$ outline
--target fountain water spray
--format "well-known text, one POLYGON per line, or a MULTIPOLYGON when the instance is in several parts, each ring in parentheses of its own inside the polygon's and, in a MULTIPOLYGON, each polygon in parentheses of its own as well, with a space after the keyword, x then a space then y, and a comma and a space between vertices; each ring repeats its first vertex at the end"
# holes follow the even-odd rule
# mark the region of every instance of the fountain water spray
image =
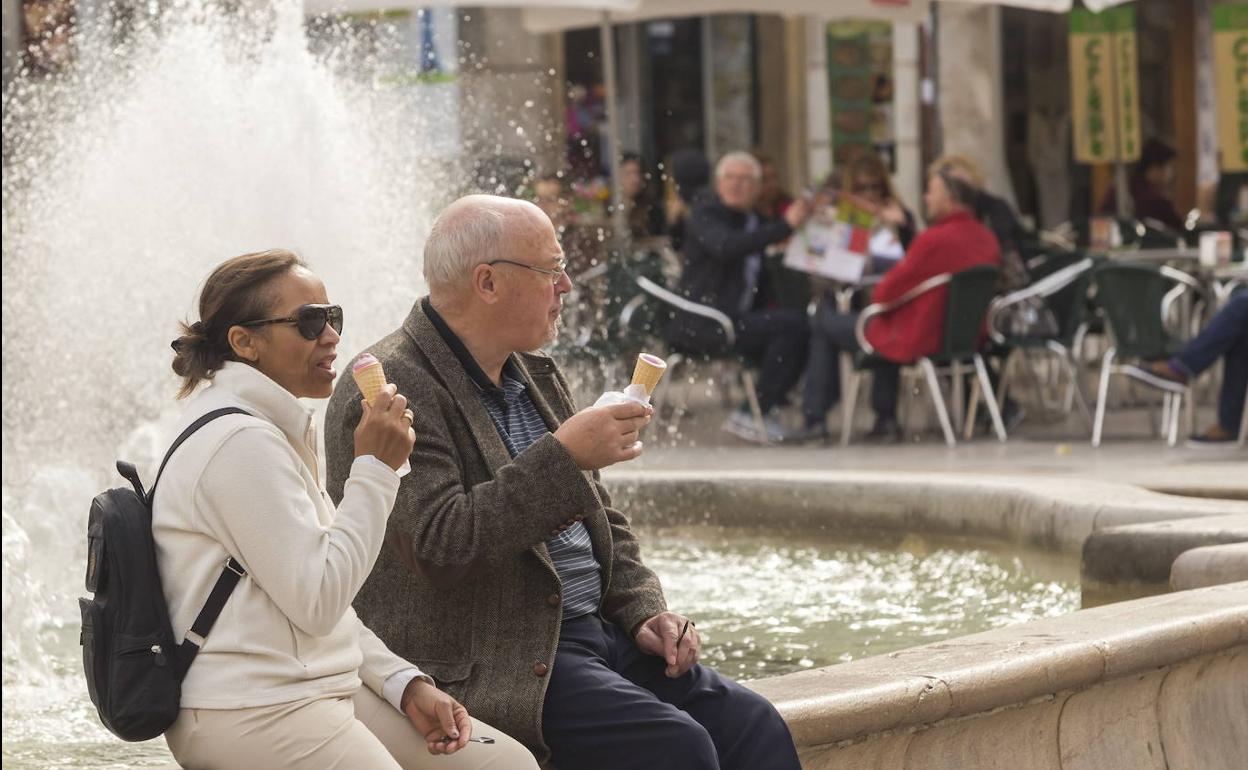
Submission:
MULTIPOLYGON (((325 279, 331 300, 347 307, 343 359, 392 329, 421 292, 419 251, 431 214, 454 188, 414 140, 423 121, 454 119, 422 101, 421 89, 376 88, 368 70, 385 59, 344 35, 321 57, 310 54, 301 3, 288 0, 258 9, 223 11, 215 4, 193 0, 130 21, 123 36, 110 13, 82 26, 73 39, 77 57, 70 70, 50 77, 19 75, 4 95, 3 312, 3 620, 5 761, 47 763, 42 747, 84 741, 114 746, 89 716, 78 656, 76 596, 82 592, 86 514, 93 494, 118 482, 111 463, 121 456, 149 469, 163 451, 167 426, 177 413, 169 343, 181 318, 194 319, 198 288, 213 266, 235 254, 275 247, 293 248, 325 279)), ((133 761, 133 750, 114 745, 121 762, 133 761)))

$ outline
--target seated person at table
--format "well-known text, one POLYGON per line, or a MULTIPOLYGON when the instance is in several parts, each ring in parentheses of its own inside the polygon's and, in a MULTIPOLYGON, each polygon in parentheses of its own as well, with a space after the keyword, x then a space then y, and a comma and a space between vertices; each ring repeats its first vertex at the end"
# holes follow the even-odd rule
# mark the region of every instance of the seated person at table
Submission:
POLYGON ((1227 229, 1248 227, 1248 172, 1233 172, 1223 171, 1216 186, 1214 207, 1215 219, 1219 227, 1227 229))
POLYGON ((641 157, 637 153, 625 152, 619 165, 620 187, 624 200, 625 217, 631 237, 635 240, 642 240, 663 235, 666 227, 663 208, 651 189, 648 181, 649 175, 644 168, 641 157))
POLYGON ((1201 333, 1184 345, 1175 356, 1165 361, 1155 361, 1133 370, 1138 377, 1165 389, 1176 384, 1183 386, 1214 364, 1220 356, 1224 361, 1223 381, 1220 393, 1217 422, 1202 433, 1189 439, 1189 447, 1224 445, 1236 441, 1245 406, 1245 391, 1248 386, 1248 291, 1242 290, 1235 293, 1201 333))
MULTIPOLYGON (((976 220, 971 207, 979 191, 955 176, 949 165, 934 165, 929 173, 925 201, 931 226, 915 238, 901 262, 886 274, 873 293, 873 303, 888 303, 935 275, 959 271, 978 265, 1000 265, 1000 253, 994 234, 976 220)), ((821 302, 813 326, 803 408, 806 425, 803 438, 826 435, 826 414, 839 399, 839 353, 860 350, 854 331, 858 313, 839 313, 830 301, 821 302)), ((939 351, 948 287, 939 287, 887 313, 875 317, 866 327, 866 337, 878 356, 897 363, 907 363, 939 351)), ((874 369, 872 405, 877 418, 871 436, 895 440, 901 436, 896 417, 899 371, 894 365, 874 369)))
POLYGON ((764 217, 771 219, 781 219, 785 211, 792 204, 794 199, 782 186, 780 181, 779 172, 773 160, 765 154, 756 151, 752 153, 761 166, 762 172, 759 195, 755 210, 764 217))
POLYGON ((983 175, 978 166, 970 159, 960 155, 945 155, 933 162, 934 167, 948 166, 950 175, 971 185, 976 191, 972 209, 977 219, 992 231, 998 242, 1001 254, 1004 289, 1011 290, 1023 287, 1029 283, 1028 271, 1021 254, 1021 245, 1027 238, 1027 234, 1010 204, 1002 198, 994 195, 986 189, 983 175))
MULTIPOLYGON (((1144 145, 1129 184, 1129 189, 1133 204, 1133 217, 1138 220, 1153 219, 1177 233, 1184 232, 1184 222, 1171 197, 1170 189, 1175 177, 1175 160, 1178 154, 1172 147, 1156 139, 1149 139, 1144 145)), ((1116 192, 1112 186, 1107 191, 1098 209, 1100 214, 1115 216, 1117 209, 1116 192)))
MULTIPOLYGON (((842 195, 850 198, 856 206, 875 216, 882 225, 894 234, 902 252, 909 248, 917 232, 915 217, 902 203, 893 190, 887 168, 879 155, 873 151, 857 156, 849 165, 844 175, 842 195)), ((891 254, 872 252, 872 272, 885 272, 897 262, 891 254)), ((877 242, 873 237, 872 244, 877 242)))
POLYGON ((707 159, 700 149, 686 148, 674 152, 671 161, 671 177, 673 189, 666 202, 667 233, 672 249, 682 253, 685 239, 685 231, 694 201, 706 190, 710 177, 710 167, 707 159))
MULTIPOLYGON (((736 351, 750 358, 761 359, 762 369, 758 384, 759 405, 764 415, 765 434, 760 434, 745 406, 730 415, 723 428, 747 440, 765 443, 786 438, 775 412, 802 375, 810 331, 805 313, 788 308, 762 309, 765 247, 784 241, 808 218, 809 204, 801 199, 789 206, 781 220, 768 220, 755 212, 762 171, 758 162, 745 151, 724 155, 715 168, 715 192, 702 195, 696 202, 686 228, 683 268, 679 292, 690 300, 716 308, 733 320, 736 332, 736 351)), ((717 353, 724 345, 722 328, 712 321, 685 313, 675 315, 667 328, 668 341, 676 347, 691 352, 717 353)))

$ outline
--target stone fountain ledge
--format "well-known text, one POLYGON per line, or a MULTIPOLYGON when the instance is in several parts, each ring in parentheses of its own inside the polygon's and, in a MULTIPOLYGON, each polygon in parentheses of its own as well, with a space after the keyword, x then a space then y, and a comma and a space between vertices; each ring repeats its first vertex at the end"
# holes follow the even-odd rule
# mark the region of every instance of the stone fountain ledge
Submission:
MULTIPOLYGON (((752 682, 750 686, 776 704, 793 732, 805 770, 921 768, 980 770, 1187 768, 1239 768, 1248 742, 1248 581, 1117 603, 841 664, 752 682)), ((1068 553, 1079 553, 1093 532, 1152 542, 1167 566, 1182 552, 1200 579, 1233 572, 1244 552, 1192 547, 1237 538, 1248 522, 1248 502, 1173 497, 1122 484, 1083 480, 950 474, 793 471, 612 471, 604 479, 623 509, 638 523, 723 525, 901 531, 989 536, 1068 553)))
POLYGON ((1248 515, 1248 501, 1176 497, 1121 483, 1066 478, 940 473, 758 470, 748 471, 636 471, 625 468, 605 471, 604 481, 632 519, 641 523, 676 523, 703 522, 726 525, 808 528, 834 526, 846 530, 886 530, 988 536, 1055 551, 1079 553, 1091 533, 1110 527, 1213 516, 1248 515))
POLYGON ((775 703, 793 732, 805 770, 841 768, 1066 768, 1238 768, 1248 744, 1248 583, 1237 583, 1115 604, 828 667, 752 682, 749 686, 775 703))

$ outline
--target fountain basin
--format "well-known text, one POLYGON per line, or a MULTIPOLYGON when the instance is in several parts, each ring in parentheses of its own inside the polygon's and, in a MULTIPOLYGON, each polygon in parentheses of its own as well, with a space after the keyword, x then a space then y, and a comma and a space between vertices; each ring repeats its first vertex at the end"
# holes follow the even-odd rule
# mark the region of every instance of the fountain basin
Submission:
MULTIPOLYGON (((806 770, 841 768, 1039 768, 1238 767, 1248 735, 1248 583, 1233 583, 1112 604, 844 663, 750 682, 749 686, 772 700, 789 722, 806 770)), ((828 530, 884 530, 984 536, 1076 556, 1091 533, 1114 526, 1248 514, 1243 502, 1173 497, 1112 483, 995 476, 826 472, 614 472, 605 475, 620 507, 640 524, 821 527, 828 530)))

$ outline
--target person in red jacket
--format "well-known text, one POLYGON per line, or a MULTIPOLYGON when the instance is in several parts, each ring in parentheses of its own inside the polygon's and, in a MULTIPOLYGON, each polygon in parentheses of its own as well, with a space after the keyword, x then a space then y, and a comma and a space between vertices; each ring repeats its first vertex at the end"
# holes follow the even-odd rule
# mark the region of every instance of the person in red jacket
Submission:
MULTIPOLYGON (((875 290, 871 301, 879 304, 890 302, 931 277, 984 264, 1000 266, 1000 248, 994 234, 976 219, 973 209, 979 190, 954 173, 951 167, 942 164, 930 169, 925 196, 926 209, 931 226, 914 239, 901 262, 887 273, 875 290)), ((803 405, 807 437, 826 436, 826 414, 839 399, 839 352, 860 350, 854 331, 858 313, 838 313, 830 302, 822 302, 816 314, 813 325, 803 405)), ((942 338, 947 287, 940 287, 875 318, 866 326, 866 337, 876 354, 900 365, 939 351, 942 338)), ((875 368, 871 403, 877 419, 869 437, 892 440, 901 438, 896 416, 899 372, 898 366, 875 368)))

